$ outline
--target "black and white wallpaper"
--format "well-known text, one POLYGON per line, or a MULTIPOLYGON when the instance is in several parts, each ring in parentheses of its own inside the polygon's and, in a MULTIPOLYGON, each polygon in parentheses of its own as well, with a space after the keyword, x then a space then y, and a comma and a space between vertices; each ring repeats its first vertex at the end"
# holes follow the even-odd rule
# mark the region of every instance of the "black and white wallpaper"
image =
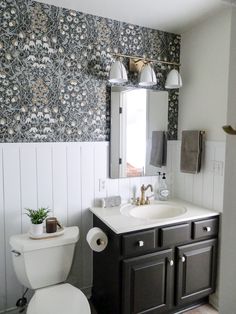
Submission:
MULTIPOLYGON (((126 54, 146 56, 150 58, 179 62, 180 46, 180 36, 173 34, 142 27, 43 4, 29 0, 0 0, 0 142, 45 142, 76 141, 100 141, 109 140, 110 108, 110 86, 108 82, 108 73, 113 60, 112 51, 126 54)), ((177 139, 178 91, 172 90, 169 94, 169 139, 177 139)), ((163 90, 166 76, 170 69, 166 66, 156 66, 155 70, 157 74, 158 82, 156 89, 163 90)), ((137 77, 132 74, 129 78, 129 85, 137 85, 137 77)))

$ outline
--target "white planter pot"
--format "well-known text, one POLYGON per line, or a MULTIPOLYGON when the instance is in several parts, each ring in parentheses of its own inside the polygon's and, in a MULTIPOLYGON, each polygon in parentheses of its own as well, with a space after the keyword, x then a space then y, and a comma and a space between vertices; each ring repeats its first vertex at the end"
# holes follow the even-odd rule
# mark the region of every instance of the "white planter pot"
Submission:
POLYGON ((43 234, 43 223, 39 224, 31 224, 30 233, 34 236, 39 236, 43 234))

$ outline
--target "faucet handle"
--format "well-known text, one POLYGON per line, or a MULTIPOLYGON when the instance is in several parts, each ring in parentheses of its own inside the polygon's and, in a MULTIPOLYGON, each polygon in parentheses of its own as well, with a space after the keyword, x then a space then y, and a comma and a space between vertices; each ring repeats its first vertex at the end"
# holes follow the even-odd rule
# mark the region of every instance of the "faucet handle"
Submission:
POLYGON ((140 204, 140 198, 138 196, 135 202, 135 205, 139 206, 140 204))
POLYGON ((150 200, 148 196, 147 195, 145 202, 146 205, 149 205, 150 204, 150 200))

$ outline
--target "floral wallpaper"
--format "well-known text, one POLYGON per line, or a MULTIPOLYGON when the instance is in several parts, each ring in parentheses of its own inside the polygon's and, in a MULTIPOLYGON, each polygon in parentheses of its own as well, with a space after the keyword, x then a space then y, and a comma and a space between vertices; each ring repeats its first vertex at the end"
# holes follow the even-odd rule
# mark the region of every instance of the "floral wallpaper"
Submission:
MULTIPOLYGON (((0 0, 0 142, 52 142, 69 141, 100 141, 109 140, 110 124, 110 86, 108 82, 109 69, 114 59, 112 52, 144 56, 175 62, 179 62, 180 46, 180 36, 160 31, 129 24, 43 4, 29 0, 0 0)), ((169 91, 169 139, 177 139, 178 91, 169 91)), ((155 70, 157 74, 158 82, 156 89, 163 90, 166 76, 170 68, 156 65, 155 70)), ((129 85, 137 85, 137 79, 136 75, 129 75, 129 85)))

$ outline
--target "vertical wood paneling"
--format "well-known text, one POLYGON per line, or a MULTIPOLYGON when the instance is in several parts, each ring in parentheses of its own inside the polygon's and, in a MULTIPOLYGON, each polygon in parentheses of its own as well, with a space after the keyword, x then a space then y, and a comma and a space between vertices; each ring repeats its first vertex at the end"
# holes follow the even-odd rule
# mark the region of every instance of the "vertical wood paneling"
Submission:
POLYGON ((81 191, 81 148, 79 143, 73 143, 68 145, 67 150, 67 163, 68 197, 68 226, 76 225, 81 226, 81 204, 82 200, 81 191))
POLYGON ((172 156, 171 160, 172 166, 172 171, 176 173, 179 173, 180 171, 180 155, 181 143, 178 141, 176 141, 172 143, 172 151, 171 149, 172 156))
POLYGON ((82 206, 82 235, 81 240, 83 253, 81 257, 83 260, 83 281, 84 287, 90 286, 92 281, 92 275, 91 271, 92 267, 92 252, 89 247, 86 241, 86 235, 88 231, 92 226, 92 215, 90 211, 89 212, 89 207, 93 206, 94 196, 94 159, 95 155, 94 146, 89 143, 81 143, 81 184, 82 206))
POLYGON ((172 151, 174 146, 173 145, 173 141, 169 141, 167 144, 167 153, 168 151, 167 156, 167 170, 168 172, 172 172, 172 156, 173 152, 172 151))
POLYGON ((225 145, 221 143, 219 143, 215 148, 215 159, 216 161, 220 161, 222 169, 220 172, 214 175, 214 188, 213 203, 213 207, 214 209, 219 211, 222 212, 223 208, 223 194, 222 192, 224 188, 224 176, 225 156, 225 145))
POLYGON ((176 141, 178 142, 173 142, 172 155, 172 160, 174 176, 174 181, 173 188, 175 197, 186 200, 205 207, 222 211, 223 201, 224 170, 225 150, 225 143, 221 142, 206 142, 205 160, 202 168, 200 173, 192 175, 190 174, 181 173, 179 168, 180 156, 180 141, 176 141), (222 168, 222 172, 218 173, 214 169, 213 165, 215 161, 220 162, 222 168))
POLYGON ((193 188, 194 179, 194 175, 192 174, 186 174, 185 176, 184 185, 185 183, 184 199, 189 202, 192 202, 193 198, 193 194, 194 186, 193 188))
POLYGON ((108 157, 107 153, 108 153, 107 147, 107 143, 96 143, 94 146, 94 190, 95 204, 99 204, 97 202, 97 200, 107 196, 107 189, 101 190, 99 184, 99 180, 105 180, 105 186, 107 183, 108 172, 107 174, 108 165, 107 167, 108 161, 108 157))
POLYGON ((202 194, 203 186, 203 173, 201 172, 198 174, 194 175, 193 182, 194 186, 193 191, 193 197, 192 202, 199 205, 202 205, 203 201, 202 196, 203 198, 203 192, 202 194))
POLYGON ((130 190, 130 183, 128 178, 123 178, 118 180, 118 188, 119 192, 118 195, 120 195, 122 199, 123 202, 127 202, 130 201, 131 196, 129 195, 131 195, 130 190))
POLYGON ((5 309, 6 295, 6 282, 5 278, 6 274, 5 263, 5 227, 4 223, 5 219, 4 212, 4 188, 3 183, 4 185, 3 178, 3 149, 1 145, 0 146, 0 311, 5 309))
POLYGON ((52 145, 52 187, 53 195, 52 193, 53 205, 53 210, 54 214, 63 225, 67 225, 68 210, 67 187, 67 146, 62 143, 56 143, 52 145))
POLYGON ((83 283, 82 254, 82 226, 81 203, 81 170, 80 166, 81 164, 80 147, 80 143, 69 143, 67 147, 67 172, 68 208, 68 225, 71 226, 75 225, 79 227, 80 233, 80 238, 76 246, 75 254, 73 263, 69 278, 69 281, 73 284, 75 284, 80 287, 83 287, 83 283))
POLYGON ((138 177, 136 178, 130 178, 129 181, 130 198, 135 198, 140 197, 140 188, 142 184, 141 181, 142 183, 142 178, 138 177))
MULTIPOLYGON (((108 172, 108 143, 48 143, 36 144, 0 144, 0 310, 4 308, 6 302, 8 307, 14 306, 22 291, 13 270, 8 240, 10 235, 28 231, 29 221, 27 217, 23 215, 25 207, 49 206, 54 209, 54 214, 68 225, 78 225, 80 229, 80 239, 77 245, 72 270, 69 278, 70 282, 82 288, 90 287, 92 283, 92 253, 86 241, 86 233, 92 226, 92 216, 88 208, 93 205, 96 198, 115 195, 121 195, 124 202, 128 200, 136 193, 136 197, 140 195, 141 184, 155 184, 158 177, 151 177, 120 179, 108 179, 108 172), (99 191, 99 179, 106 179, 106 190, 99 191)), ((197 204, 220 210, 222 207, 224 174, 214 174, 212 170, 212 161, 216 160, 224 163, 225 143, 207 142, 206 157, 206 162, 200 174, 192 175, 180 173, 180 141, 173 141, 168 144, 168 160, 166 169, 169 186, 175 192, 175 196, 197 204)))
POLYGON ((7 308, 14 306, 16 301, 20 296, 22 291, 21 287, 16 278, 13 267, 12 263, 11 250, 9 243, 9 239, 11 235, 17 234, 21 233, 22 214, 21 203, 21 189, 20 182, 19 145, 10 145, 5 146, 3 151, 4 185, 5 221, 5 229, 6 263, 6 288, 7 296, 6 301, 7 308))
POLYGON ((21 183, 21 198, 22 206, 21 204, 22 210, 22 232, 27 232, 29 228, 30 223, 29 219, 25 214, 25 208, 35 209, 38 207, 37 196, 37 184, 36 153, 36 149, 34 145, 30 145, 26 144, 20 146, 20 161, 21 183))
POLYGON ((215 153, 215 149, 214 145, 209 145, 211 144, 206 143, 206 147, 205 154, 206 158, 205 159, 205 163, 203 169, 203 174, 202 193, 203 193, 202 200, 202 205, 205 207, 209 208, 213 208, 213 204, 214 184, 214 176, 212 168, 212 162, 214 161, 215 153))
POLYGON ((119 180, 117 179, 108 179, 107 182, 107 195, 108 197, 111 196, 119 195, 119 180))
POLYGON ((36 149, 36 156, 37 172, 37 176, 38 198, 38 206, 41 207, 48 207, 52 209, 54 206, 53 207, 52 190, 53 186, 52 167, 52 144, 48 143, 46 144, 37 144, 36 149))
POLYGON ((180 170, 180 158, 181 144, 180 142, 176 142, 176 146, 174 150, 173 149, 173 154, 172 163, 174 159, 174 163, 173 167, 174 183, 173 188, 174 190, 174 195, 177 197, 185 200, 185 174, 181 173, 180 170))
MULTIPOLYGON (((167 181, 168 187, 170 191, 170 197, 173 197, 173 179, 174 181, 173 172, 173 164, 172 160, 173 150, 173 141, 169 141, 167 144, 167 164, 166 168, 167 174, 167 181)), ((157 183, 156 184, 157 186, 157 183)))

